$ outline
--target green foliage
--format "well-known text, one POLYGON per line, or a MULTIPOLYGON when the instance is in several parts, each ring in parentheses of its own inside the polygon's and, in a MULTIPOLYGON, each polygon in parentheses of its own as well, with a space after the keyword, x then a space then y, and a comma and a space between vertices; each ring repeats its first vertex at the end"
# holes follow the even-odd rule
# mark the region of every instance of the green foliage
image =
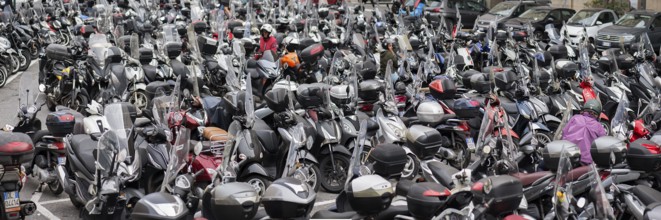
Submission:
POLYGON ((592 8, 603 8, 610 9, 616 12, 617 14, 622 15, 630 10, 630 6, 629 1, 623 0, 590 0, 585 3, 585 7, 592 8))

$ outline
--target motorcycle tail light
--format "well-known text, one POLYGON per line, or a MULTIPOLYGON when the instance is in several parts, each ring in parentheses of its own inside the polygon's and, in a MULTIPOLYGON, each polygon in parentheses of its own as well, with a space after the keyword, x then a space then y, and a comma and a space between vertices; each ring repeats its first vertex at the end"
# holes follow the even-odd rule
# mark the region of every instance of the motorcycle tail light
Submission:
POLYGON ((463 121, 464 122, 459 123, 459 125, 457 125, 457 128, 466 132, 469 132, 470 130, 470 128, 467 122, 463 121))
POLYGON ((50 149, 57 150, 61 150, 65 148, 65 144, 62 142, 55 142, 48 145, 49 150, 50 149))
POLYGON ((395 96, 395 99, 397 103, 405 103, 407 101, 407 97, 404 95, 399 95, 395 96))
POLYGON ((360 111, 367 112, 369 112, 373 110, 373 105, 371 104, 364 104, 366 105, 362 105, 360 108, 360 111))
POLYGON ((610 172, 608 171, 602 171, 600 174, 601 181, 602 180, 604 180, 610 176, 610 172))

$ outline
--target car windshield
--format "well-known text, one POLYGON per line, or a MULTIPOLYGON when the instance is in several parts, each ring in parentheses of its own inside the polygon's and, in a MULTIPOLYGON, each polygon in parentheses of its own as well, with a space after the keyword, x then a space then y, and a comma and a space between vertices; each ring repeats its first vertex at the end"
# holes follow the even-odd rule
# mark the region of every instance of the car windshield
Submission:
POLYGON ((525 12, 519 16, 520 18, 531 19, 535 21, 537 21, 543 19, 550 11, 550 9, 532 9, 525 12))
POLYGON ((638 14, 627 14, 619 20, 617 21, 616 25, 627 27, 644 28, 652 21, 651 16, 638 14))
POLYGON ((577 13, 569 19, 567 24, 572 25, 584 25, 588 26, 592 24, 598 14, 598 11, 588 11, 582 10, 577 13))
POLYGON ((491 14, 495 15, 508 16, 514 11, 518 3, 519 2, 503 2, 499 4, 498 4, 491 9, 488 13, 491 14))

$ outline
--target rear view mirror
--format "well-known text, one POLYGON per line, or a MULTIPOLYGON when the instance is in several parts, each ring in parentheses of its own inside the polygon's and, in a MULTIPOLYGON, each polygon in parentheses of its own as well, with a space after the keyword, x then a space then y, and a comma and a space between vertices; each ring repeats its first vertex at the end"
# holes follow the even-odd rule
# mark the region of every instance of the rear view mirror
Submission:
POLYGON ((196 156, 200 154, 203 148, 202 142, 200 141, 199 143, 198 141, 194 148, 194 153, 196 156))
POLYGON ((604 22, 598 21, 596 21, 596 25, 602 25, 603 23, 604 22))
POLYGON ((553 22, 556 20, 552 17, 549 17, 545 20, 548 22, 553 22))

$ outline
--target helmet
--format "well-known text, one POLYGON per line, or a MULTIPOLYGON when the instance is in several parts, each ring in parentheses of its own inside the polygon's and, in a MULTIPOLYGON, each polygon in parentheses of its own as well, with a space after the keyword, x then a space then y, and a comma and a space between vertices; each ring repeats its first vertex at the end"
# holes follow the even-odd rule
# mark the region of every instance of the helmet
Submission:
POLYGON ((260 31, 265 31, 269 33, 272 33, 273 31, 273 29, 271 25, 269 24, 265 24, 261 26, 260 31))
POLYGON ((602 112, 602 106, 598 99, 591 99, 584 103, 582 110, 587 111, 591 111, 593 114, 598 115, 602 112))
POLYGON ((295 51, 299 46, 299 40, 296 38, 292 38, 288 37, 285 39, 285 43, 287 51, 295 51))

